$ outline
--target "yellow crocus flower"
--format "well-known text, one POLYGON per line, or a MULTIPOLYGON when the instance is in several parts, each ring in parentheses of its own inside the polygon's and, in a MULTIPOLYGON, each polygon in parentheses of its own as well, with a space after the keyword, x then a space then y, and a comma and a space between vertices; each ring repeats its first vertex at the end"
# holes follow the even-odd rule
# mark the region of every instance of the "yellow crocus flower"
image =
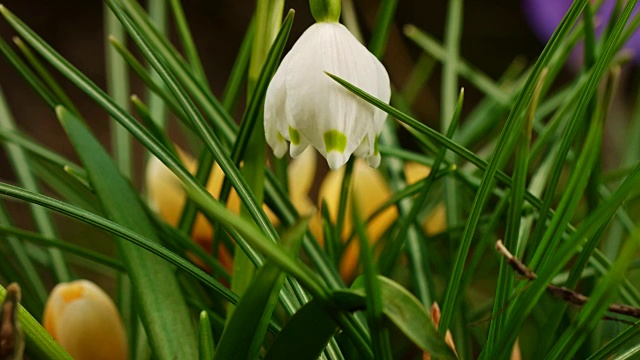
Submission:
POLYGON ((124 327, 118 311, 109 296, 97 285, 87 280, 80 280, 67 283, 61 283, 54 287, 46 303, 43 318, 43 326, 60 345, 76 360, 113 360, 128 359, 128 350, 124 327))

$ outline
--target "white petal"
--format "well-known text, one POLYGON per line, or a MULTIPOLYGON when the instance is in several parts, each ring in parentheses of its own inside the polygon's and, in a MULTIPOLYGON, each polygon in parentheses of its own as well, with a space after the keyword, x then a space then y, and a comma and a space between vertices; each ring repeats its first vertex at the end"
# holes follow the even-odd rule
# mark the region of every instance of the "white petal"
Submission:
POLYGON ((265 135, 266 141, 272 149, 276 157, 281 158, 287 152, 287 144, 286 140, 288 136, 286 132, 288 125, 286 110, 287 93, 285 85, 285 66, 281 66, 276 72, 269 85, 265 97, 264 117, 265 135))
POLYGON ((329 167, 333 170, 336 170, 340 168, 348 161, 349 157, 350 156, 345 154, 337 151, 330 151, 326 156, 329 167))
POLYGON ((290 126, 289 129, 289 138, 291 142, 290 149, 290 156, 295 158, 302 154, 309 145, 309 141, 297 130, 290 126))

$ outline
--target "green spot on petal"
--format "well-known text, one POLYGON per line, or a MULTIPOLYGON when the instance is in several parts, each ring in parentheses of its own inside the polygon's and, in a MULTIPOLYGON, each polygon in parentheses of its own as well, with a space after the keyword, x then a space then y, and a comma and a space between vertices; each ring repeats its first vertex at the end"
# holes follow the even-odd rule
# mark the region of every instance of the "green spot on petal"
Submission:
POLYGON ((343 153, 346 147, 347 141, 347 136, 341 132, 337 130, 330 130, 325 132, 323 136, 327 154, 332 151, 338 151, 339 153, 343 153))
POLYGON ((297 145, 300 144, 300 135, 298 131, 290 126, 289 125, 288 131, 289 129, 289 134, 291 142, 293 145, 297 145))
POLYGON ((284 142, 285 140, 281 133, 279 131, 277 134, 278 139, 280 142, 284 142))

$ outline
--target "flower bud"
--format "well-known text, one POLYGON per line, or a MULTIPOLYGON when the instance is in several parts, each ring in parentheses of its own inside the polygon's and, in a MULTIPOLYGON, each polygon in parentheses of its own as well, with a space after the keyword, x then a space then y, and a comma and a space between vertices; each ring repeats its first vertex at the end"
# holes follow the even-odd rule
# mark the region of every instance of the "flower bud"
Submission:
POLYGON ((113 302, 105 292, 92 282, 85 280, 79 280, 67 283, 61 283, 54 287, 45 306, 43 321, 43 326, 60 345, 76 360, 116 360, 128 358, 128 351, 124 327, 119 314, 113 302))

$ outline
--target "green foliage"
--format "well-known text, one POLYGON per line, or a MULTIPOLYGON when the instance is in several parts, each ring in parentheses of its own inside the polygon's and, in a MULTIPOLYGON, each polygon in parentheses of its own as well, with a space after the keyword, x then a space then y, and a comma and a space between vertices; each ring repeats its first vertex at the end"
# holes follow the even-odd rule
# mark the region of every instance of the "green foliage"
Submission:
MULTIPOLYGON (((390 115, 378 140, 382 163, 378 173, 385 189, 367 190, 357 159, 350 159, 334 188, 329 186, 322 166, 315 169, 316 185, 327 186, 333 199, 306 199, 319 208, 310 211, 302 206, 296 190, 307 174, 293 172, 294 160, 270 158, 264 139, 263 112, 268 85, 290 43, 295 11, 283 12, 283 0, 258 1, 224 86, 210 86, 205 70, 208 59, 200 57, 189 16, 179 0, 150 2, 147 10, 134 0, 105 0, 107 92, 68 61, 3 5, 0 14, 17 35, 12 44, 0 38, 0 52, 60 121, 81 164, 66 159, 62 148, 47 148, 20 126, 24 114, 0 95, 0 138, 12 168, 16 184, 0 183, 0 282, 18 281, 25 292, 19 314, 30 358, 63 359, 70 358, 39 324, 48 291, 54 283, 91 276, 116 286, 119 311, 123 314, 132 358, 191 359, 301 358, 344 359, 439 358, 507 359, 517 341, 525 358, 631 358, 638 353, 639 324, 633 316, 640 306, 637 278, 638 226, 640 103, 625 125, 629 138, 615 139, 626 152, 612 164, 601 160, 609 145, 610 110, 623 88, 637 90, 637 78, 620 87, 622 61, 617 52, 640 25, 635 0, 619 5, 603 36, 597 38, 597 7, 586 0, 575 0, 537 60, 529 68, 517 62, 496 81, 462 57, 464 1, 449 0, 444 42, 409 23, 403 34, 423 51, 403 88, 394 83, 390 105, 331 73, 326 77, 364 106, 373 106, 390 115), (165 168, 166 195, 174 196, 177 219, 166 219, 135 167, 142 159, 134 149, 140 145, 145 159, 154 156, 165 168), (92 135, 94 122, 82 120, 80 101, 58 81, 65 78, 111 118, 111 153, 92 135), (414 102, 441 69, 439 122, 412 115, 414 102), (559 77, 575 45, 584 43, 584 63, 578 74, 559 77), (361 275, 340 273, 344 256, 352 256, 361 275), (4 198, 26 202, 28 211, 14 214, 4 198), (431 169, 414 182, 408 170, 417 163, 431 169), (140 95, 131 94, 129 75, 136 77, 145 89, 140 95), (515 258, 491 251, 499 238, 515 258), (563 287, 574 297, 549 295, 549 285, 563 287), (27 231, 19 217, 26 213, 34 226, 27 231), (187 162, 179 138, 197 160, 187 162), (442 305, 442 315, 429 312, 436 300, 442 305), (455 352, 444 338, 448 330, 453 334, 455 352), (517 270, 516 258, 536 274, 517 270), (168 39, 174 25, 179 45, 168 39), (366 204, 388 192, 372 209, 366 204), (206 239, 196 237, 207 222, 206 239), (463 92, 458 85, 464 80, 470 85, 463 92), (240 202, 238 214, 228 204, 240 202), (246 104, 238 103, 246 87, 246 104), (225 88, 219 98, 211 89, 225 88), (440 123, 440 131, 426 124, 440 123)), ((384 59, 399 0, 381 0, 367 47, 378 59, 384 59)), ((311 7, 295 10, 334 21, 340 12, 339 1, 310 1, 311 7)), ((358 27, 350 1, 344 1, 345 23, 358 27)), ((221 56, 232 56, 226 49, 218 49, 221 56)))

